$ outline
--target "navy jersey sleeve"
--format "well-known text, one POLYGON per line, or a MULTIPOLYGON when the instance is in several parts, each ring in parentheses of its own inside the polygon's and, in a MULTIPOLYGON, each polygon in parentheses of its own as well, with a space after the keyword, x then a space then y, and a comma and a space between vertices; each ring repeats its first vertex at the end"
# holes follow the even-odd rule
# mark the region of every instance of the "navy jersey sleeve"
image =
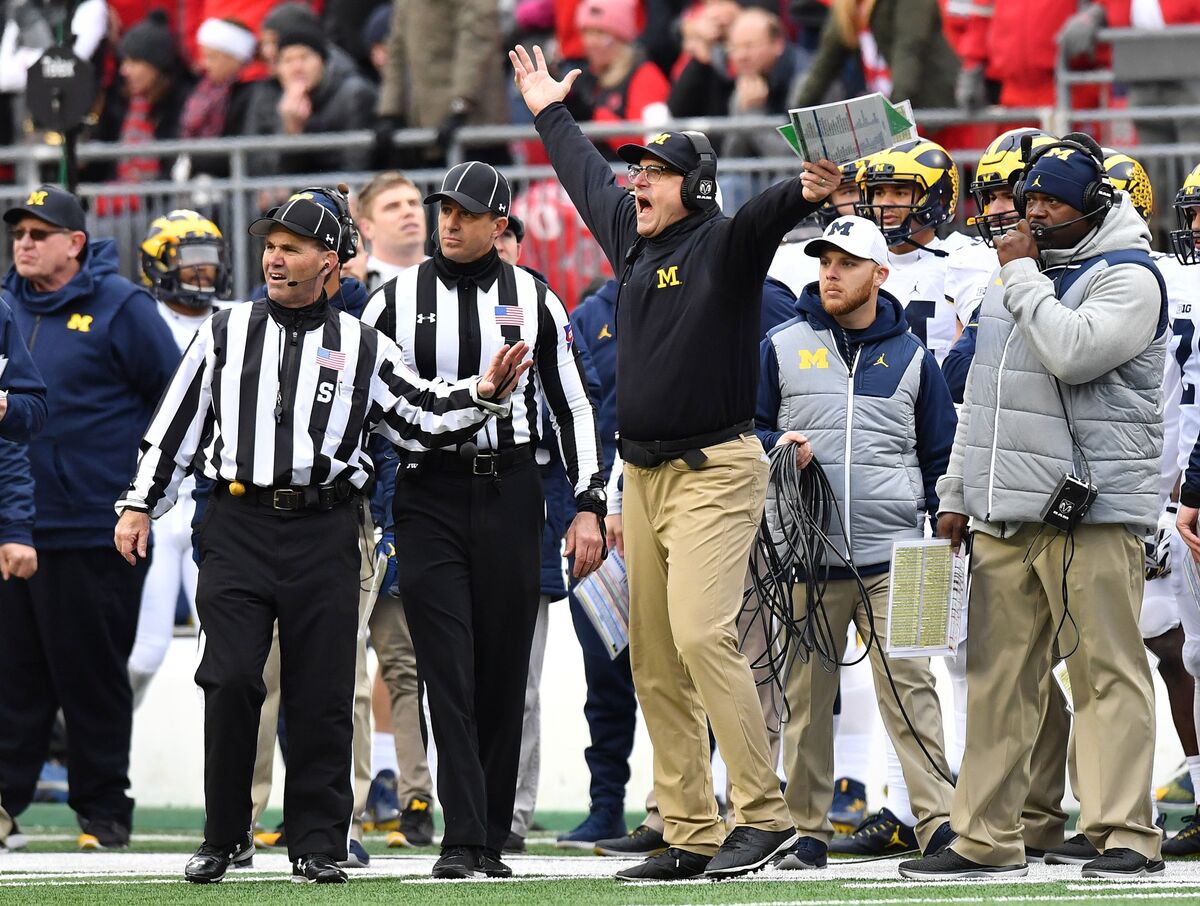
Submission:
POLYGON ((942 364, 942 371, 955 403, 962 403, 968 374, 975 352, 978 323, 973 321, 964 328, 958 340, 956 341, 942 364))
POLYGON ((7 409, 0 421, 0 438, 20 442, 30 441, 41 428, 47 413, 45 384, 31 356, 7 302, 0 296, 0 391, 7 391, 7 409))
POLYGON ((957 417, 948 385, 932 353, 925 350, 922 364, 920 389, 916 403, 915 421, 916 435, 916 451, 922 474, 925 494, 925 511, 936 516, 939 504, 936 488, 937 481, 946 471, 957 425, 957 417))
POLYGON ((760 343, 760 369, 755 424, 755 431, 766 451, 773 449, 784 432, 778 429, 778 414, 781 398, 778 376, 778 364, 774 345, 768 337, 760 343))
POLYGON ((0 544, 15 543, 33 546, 32 535, 35 515, 34 492, 34 481, 25 445, 0 439, 0 544))

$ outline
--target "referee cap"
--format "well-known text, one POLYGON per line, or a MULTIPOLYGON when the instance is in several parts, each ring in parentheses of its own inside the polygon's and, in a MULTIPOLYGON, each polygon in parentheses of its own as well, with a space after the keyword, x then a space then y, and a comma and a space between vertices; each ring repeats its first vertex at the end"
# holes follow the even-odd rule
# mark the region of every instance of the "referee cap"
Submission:
POLYGON ((445 200, 454 201, 471 213, 480 214, 489 211, 500 216, 508 216, 511 203, 511 192, 507 179, 493 166, 477 161, 469 161, 458 165, 449 170, 445 176, 440 190, 425 197, 424 204, 433 204, 445 200))
POLYGON ((266 236, 275 226, 280 226, 298 235, 314 239, 331 251, 338 252, 341 229, 337 216, 325 205, 315 200, 313 193, 299 193, 292 196, 284 203, 267 211, 266 215, 253 221, 248 230, 251 235, 266 236))
POLYGON ((827 247, 832 247, 854 257, 873 261, 883 267, 889 267, 888 247, 882 232, 876 223, 868 219, 852 215, 846 215, 836 219, 828 226, 820 237, 813 238, 806 243, 804 250, 808 256, 819 257, 827 247))

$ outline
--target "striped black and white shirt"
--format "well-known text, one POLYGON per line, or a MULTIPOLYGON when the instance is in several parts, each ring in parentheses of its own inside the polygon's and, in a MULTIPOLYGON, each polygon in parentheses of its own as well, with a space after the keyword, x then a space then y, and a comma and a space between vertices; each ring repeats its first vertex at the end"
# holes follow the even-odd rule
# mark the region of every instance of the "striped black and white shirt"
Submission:
POLYGON ((477 372, 502 345, 524 340, 532 351, 534 365, 522 378, 512 394, 512 413, 483 425, 474 440, 480 452, 501 451, 520 445, 538 443, 541 402, 546 403, 575 494, 604 487, 601 473, 602 457, 594 408, 587 394, 583 365, 574 344, 566 307, 548 287, 525 270, 500 261, 493 253, 469 274, 461 273, 438 254, 381 286, 369 299, 361 319, 398 342, 406 363, 423 378, 453 381, 477 372))
POLYGON ((479 400, 474 378, 454 383, 421 379, 406 365, 396 344, 350 315, 322 303, 314 312, 294 314, 264 300, 217 312, 197 330, 142 440, 136 475, 115 508, 143 508, 156 518, 172 507, 182 479, 195 468, 208 477, 266 488, 323 485, 344 477, 361 490, 372 476, 373 466, 366 449, 366 434, 376 430, 402 449, 423 450, 468 441, 491 415, 507 415, 511 406, 479 400))

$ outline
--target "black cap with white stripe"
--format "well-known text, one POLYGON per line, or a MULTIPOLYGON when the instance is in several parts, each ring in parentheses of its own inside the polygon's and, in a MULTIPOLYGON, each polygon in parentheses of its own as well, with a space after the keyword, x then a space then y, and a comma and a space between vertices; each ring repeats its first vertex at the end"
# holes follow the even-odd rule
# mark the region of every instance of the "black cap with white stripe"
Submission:
POLYGON ((251 235, 266 236, 275 227, 282 227, 298 235, 315 239, 327 249, 338 252, 341 227, 336 216, 324 205, 316 201, 310 193, 301 193, 292 196, 284 203, 267 211, 266 215, 253 221, 248 230, 251 235))
POLYGON ((469 161, 455 166, 446 174, 440 190, 424 198, 425 205, 447 200, 455 202, 471 213, 480 214, 488 211, 501 216, 508 216, 511 203, 511 191, 507 180, 497 169, 488 164, 476 161, 469 161))

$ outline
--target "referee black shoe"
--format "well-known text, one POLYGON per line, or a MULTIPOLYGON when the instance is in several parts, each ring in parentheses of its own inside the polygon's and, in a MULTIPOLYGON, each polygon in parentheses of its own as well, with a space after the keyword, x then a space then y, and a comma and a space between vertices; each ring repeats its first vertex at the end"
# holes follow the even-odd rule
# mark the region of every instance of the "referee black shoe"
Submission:
POLYGON ((216 845, 205 842, 188 861, 185 866, 184 874, 187 881, 198 884, 219 882, 223 879, 228 869, 252 868, 255 849, 251 836, 247 834, 246 839, 238 843, 226 845, 216 845))
POLYGON ((479 866, 478 850, 472 846, 455 846, 443 847, 441 855, 435 863, 432 870, 432 877, 438 879, 457 880, 477 878, 485 876, 483 869, 479 866))
POLYGON ((705 870, 705 877, 721 879, 739 876, 761 869, 778 854, 785 852, 797 842, 798 836, 793 828, 789 827, 783 830, 771 831, 745 826, 738 826, 728 836, 705 870))
POLYGON ((935 854, 920 859, 901 862, 898 868, 900 876, 911 880, 940 881, 960 879, 1003 877, 1022 877, 1028 874, 1028 867, 1025 863, 1002 866, 991 866, 975 862, 962 856, 952 849, 948 847, 935 854))
POLYGON ((293 862, 292 877, 293 882, 325 884, 340 884, 349 882, 347 873, 338 866, 334 859, 323 853, 315 853, 299 857, 293 862))
POLYGON ((477 867, 487 878, 510 878, 514 875, 511 867, 501 861, 500 853, 485 848, 477 852, 476 857, 477 867))
POLYGON ((711 860, 706 856, 671 847, 664 852, 650 857, 638 864, 618 872, 614 876, 619 880, 629 882, 686 880, 704 877, 704 872, 711 860))

